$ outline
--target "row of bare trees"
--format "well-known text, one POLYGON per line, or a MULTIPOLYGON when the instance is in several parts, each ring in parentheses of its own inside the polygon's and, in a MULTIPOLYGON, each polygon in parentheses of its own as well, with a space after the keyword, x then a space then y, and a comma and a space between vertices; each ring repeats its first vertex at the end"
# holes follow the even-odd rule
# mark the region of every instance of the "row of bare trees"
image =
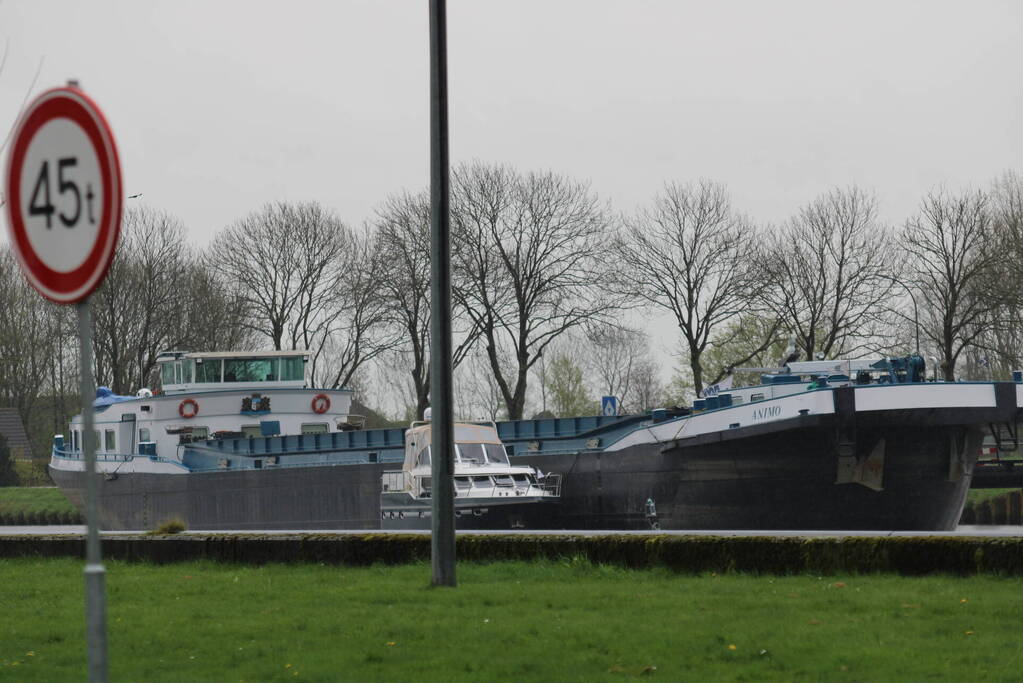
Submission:
MULTIPOLYGON (((779 226, 762 225, 735 208, 726 187, 715 182, 669 183, 645 206, 624 217, 600 200, 589 184, 550 172, 521 172, 508 166, 474 163, 457 167, 452 178, 453 312, 459 399, 464 417, 522 417, 541 410, 563 415, 591 406, 599 395, 616 395, 633 411, 690 397, 735 367, 775 365, 789 337, 805 357, 914 351, 936 358, 943 377, 1002 376, 1023 361, 1023 306, 1018 269, 1023 257, 1023 180, 1009 172, 985 191, 934 190, 900 227, 882 222, 874 195, 858 187, 832 189, 806 204, 779 226), (674 338, 649 337, 649 320, 668 318, 678 331, 674 338), (672 385, 670 368, 655 359, 666 348, 676 354, 679 365, 672 385)), ((120 394, 153 384, 156 354, 165 349, 302 348, 311 352, 311 382, 320 387, 359 386, 370 404, 397 397, 396 413, 420 416, 430 400, 429 194, 404 191, 382 201, 373 220, 356 228, 319 203, 270 203, 219 231, 204 249, 188 244, 184 227, 172 215, 142 206, 127 211, 122 244, 107 280, 92 298, 97 378, 120 394)), ((9 253, 0 258, 0 400, 31 416, 45 401, 56 429, 72 408, 77 378, 74 321, 68 311, 44 303, 25 286, 9 253)))

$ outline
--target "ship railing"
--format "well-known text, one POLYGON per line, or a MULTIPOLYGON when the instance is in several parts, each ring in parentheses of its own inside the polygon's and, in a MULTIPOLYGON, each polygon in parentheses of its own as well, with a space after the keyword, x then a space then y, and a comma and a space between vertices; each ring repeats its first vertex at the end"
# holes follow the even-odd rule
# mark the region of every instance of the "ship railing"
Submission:
POLYGON ((555 497, 560 497, 560 494, 562 478, 562 474, 555 474, 551 473, 546 475, 542 478, 537 478, 537 486, 547 493, 548 493, 555 497))
MULTIPOLYGON (((131 461, 137 458, 144 459, 155 462, 166 463, 188 470, 191 470, 178 460, 157 456, 142 454, 102 453, 95 453, 96 462, 113 462, 122 463, 131 461)), ((84 454, 80 451, 68 450, 63 450, 54 448, 51 453, 59 459, 79 461, 84 459, 84 454)))
POLYGON ((386 470, 382 472, 381 479, 382 491, 386 492, 401 491, 406 491, 411 489, 410 474, 405 470, 386 470))

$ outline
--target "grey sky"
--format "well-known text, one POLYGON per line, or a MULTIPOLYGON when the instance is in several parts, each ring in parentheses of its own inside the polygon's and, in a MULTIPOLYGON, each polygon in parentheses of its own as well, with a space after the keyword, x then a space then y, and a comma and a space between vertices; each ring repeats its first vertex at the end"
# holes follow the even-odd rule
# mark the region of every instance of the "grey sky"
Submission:
MULTIPOLYGON (((668 179, 711 178, 728 184, 738 206, 760 221, 779 221, 831 186, 855 183, 878 191, 885 219, 899 223, 914 210, 922 193, 936 184, 983 185, 1007 168, 1020 168, 1023 46, 1022 4, 1011 2, 826 2, 545 2, 453 0, 449 3, 452 158, 508 162, 522 169, 547 168, 591 181, 595 190, 624 212, 647 200, 668 179)), ((10 39, 9 62, 0 77, 0 130, 8 130, 41 56, 46 60, 35 92, 76 76, 105 111, 119 140, 128 193, 143 192, 145 202, 178 215, 201 244, 217 229, 272 199, 313 199, 335 208, 348 222, 361 223, 389 192, 428 184, 428 94, 426 2, 38 2, 0 1, 0 40, 10 39)))

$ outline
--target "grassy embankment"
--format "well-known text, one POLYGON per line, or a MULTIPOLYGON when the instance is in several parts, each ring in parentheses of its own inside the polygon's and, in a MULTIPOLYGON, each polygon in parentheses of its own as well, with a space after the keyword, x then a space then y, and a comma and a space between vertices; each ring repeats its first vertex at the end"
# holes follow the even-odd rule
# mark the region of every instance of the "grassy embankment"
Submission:
POLYGON ((81 523, 81 516, 74 507, 57 488, 4 487, 0 487, 0 524, 62 524, 81 523))
MULTIPOLYGON (((626 570, 565 559, 561 562, 464 564, 459 567, 460 586, 456 590, 427 588, 430 570, 426 564, 362 568, 291 565, 244 566, 195 563, 157 566, 109 561, 107 578, 110 663, 112 680, 180 681, 347 680, 373 681, 528 680, 619 680, 641 676, 666 680, 1007 680, 1018 677, 1023 661, 1016 634, 1023 597, 1019 580, 988 576, 952 577, 680 575, 661 570, 626 570)), ((75 560, 0 560, 0 610, 0 677, 28 681, 70 680, 84 678, 82 564, 75 560)))

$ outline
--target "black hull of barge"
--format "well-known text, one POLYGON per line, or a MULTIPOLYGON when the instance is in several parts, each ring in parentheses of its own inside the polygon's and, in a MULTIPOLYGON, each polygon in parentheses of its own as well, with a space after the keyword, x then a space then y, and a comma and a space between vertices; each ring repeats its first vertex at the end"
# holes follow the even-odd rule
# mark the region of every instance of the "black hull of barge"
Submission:
MULTIPOLYGON (((560 517, 550 523, 551 528, 580 529, 650 529, 652 520, 665 530, 954 530, 960 518, 982 437, 980 429, 926 426, 884 430, 885 450, 881 492, 858 483, 836 484, 838 457, 831 448, 822 448, 820 428, 793 429, 732 441, 712 441, 657 449, 638 447, 615 452, 512 457, 513 463, 562 474, 560 517), (653 501, 657 515, 655 521, 647 516, 647 499, 653 501)), ((881 433, 862 430, 856 454, 865 458, 876 445, 881 433)))
MULTIPOLYGON (((322 467, 246 470, 182 474, 119 473, 113 480, 98 474, 100 527, 109 530, 135 530, 152 529, 170 519, 181 519, 190 530, 253 530, 380 529, 379 501, 381 473, 388 466, 379 464, 322 467)), ((50 467, 51 477, 74 505, 84 512, 85 475, 81 472, 68 472, 50 467)))
MULTIPOLYGON (((885 442, 881 492, 856 483, 835 484, 839 465, 836 436, 840 431, 833 416, 809 416, 758 428, 752 427, 664 444, 646 444, 612 452, 590 451, 512 456, 511 462, 562 475, 561 504, 543 507, 547 516, 531 528, 628 530, 651 528, 646 502, 653 500, 661 529, 832 530, 954 530, 961 513, 982 436, 981 427, 941 423, 933 414, 900 416, 889 413, 883 423, 873 424, 861 414, 852 449, 859 458, 870 454, 883 435, 885 442)), ((100 522, 103 529, 150 529, 169 519, 179 518, 191 529, 381 529, 380 477, 383 470, 394 465, 366 464, 323 467, 267 469, 174 475, 122 474, 113 480, 100 480, 100 522)), ((51 469, 52 477, 81 510, 85 474, 51 469)))

